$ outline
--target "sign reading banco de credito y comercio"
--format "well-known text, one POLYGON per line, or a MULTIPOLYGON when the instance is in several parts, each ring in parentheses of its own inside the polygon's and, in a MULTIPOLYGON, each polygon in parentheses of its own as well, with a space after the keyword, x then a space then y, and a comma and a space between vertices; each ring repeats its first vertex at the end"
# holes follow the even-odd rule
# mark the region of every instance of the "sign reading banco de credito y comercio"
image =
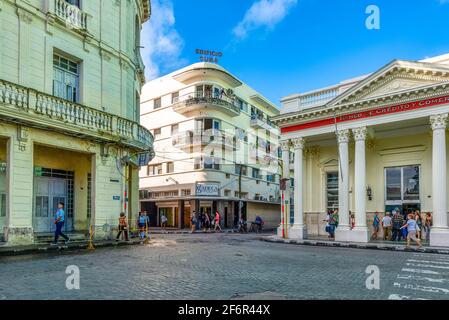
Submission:
POLYGON ((299 124, 282 128, 281 131, 283 134, 308 129, 326 126, 333 126, 337 123, 342 123, 369 118, 410 111, 444 105, 449 103, 449 96, 441 96, 443 97, 438 97, 403 103, 403 104, 387 106, 374 109, 347 114, 337 116, 336 118, 332 117, 309 122, 299 124))
POLYGON ((219 185, 214 183, 197 183, 196 186, 196 196, 214 196, 218 197, 219 195, 219 185))

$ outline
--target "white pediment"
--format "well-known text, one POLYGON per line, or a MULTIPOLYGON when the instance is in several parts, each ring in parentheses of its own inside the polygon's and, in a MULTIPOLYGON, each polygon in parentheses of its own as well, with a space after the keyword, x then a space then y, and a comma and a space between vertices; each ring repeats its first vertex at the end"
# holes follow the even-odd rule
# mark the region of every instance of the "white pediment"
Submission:
POLYGON ((417 89, 442 83, 449 83, 449 67, 441 65, 417 62, 399 61, 394 61, 378 71, 363 80, 347 91, 345 92, 329 103, 329 105, 333 106, 382 97, 403 92, 408 92, 417 89))
POLYGON ((393 78, 390 82, 386 83, 378 88, 372 91, 366 95, 361 97, 362 98, 367 99, 389 95, 405 90, 409 90, 438 83, 442 81, 437 81, 421 80, 410 78, 411 79, 401 78, 393 78))

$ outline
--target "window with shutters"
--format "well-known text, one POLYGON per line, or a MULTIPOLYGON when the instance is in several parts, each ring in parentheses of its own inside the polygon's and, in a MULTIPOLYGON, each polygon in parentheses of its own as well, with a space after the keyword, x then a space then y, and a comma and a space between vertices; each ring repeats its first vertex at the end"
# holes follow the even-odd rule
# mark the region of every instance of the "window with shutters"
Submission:
POLYGON ((73 102, 78 103, 79 101, 79 91, 80 93, 79 84, 79 64, 76 62, 60 55, 55 54, 53 57, 53 69, 54 73, 53 84, 53 95, 60 98, 73 102))

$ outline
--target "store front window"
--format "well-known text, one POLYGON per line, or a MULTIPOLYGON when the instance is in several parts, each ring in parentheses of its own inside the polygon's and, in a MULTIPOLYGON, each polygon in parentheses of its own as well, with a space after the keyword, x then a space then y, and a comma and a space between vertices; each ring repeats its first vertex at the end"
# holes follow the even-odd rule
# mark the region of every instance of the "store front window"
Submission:
POLYGON ((421 167, 417 164, 412 166, 385 168, 385 187, 386 211, 391 212, 396 209, 399 209, 403 213, 410 209, 415 210, 420 208, 420 175, 421 167))
POLYGON ((338 172, 333 172, 331 173, 327 173, 326 178, 326 184, 327 206, 327 210, 333 210, 337 209, 339 204, 338 195, 339 192, 338 187, 338 172))

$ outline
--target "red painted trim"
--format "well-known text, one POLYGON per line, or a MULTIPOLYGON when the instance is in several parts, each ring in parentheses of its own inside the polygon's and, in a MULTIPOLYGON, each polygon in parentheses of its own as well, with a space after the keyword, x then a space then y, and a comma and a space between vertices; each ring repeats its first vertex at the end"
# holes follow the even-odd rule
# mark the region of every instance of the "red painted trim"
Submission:
POLYGON ((299 131, 314 128, 322 127, 330 125, 335 125, 335 121, 338 123, 343 123, 356 120, 363 119, 397 113, 426 108, 449 103, 449 96, 444 96, 422 100, 396 105, 383 107, 371 110, 358 112, 339 116, 336 119, 330 118, 309 122, 287 127, 281 128, 281 134, 299 131))

